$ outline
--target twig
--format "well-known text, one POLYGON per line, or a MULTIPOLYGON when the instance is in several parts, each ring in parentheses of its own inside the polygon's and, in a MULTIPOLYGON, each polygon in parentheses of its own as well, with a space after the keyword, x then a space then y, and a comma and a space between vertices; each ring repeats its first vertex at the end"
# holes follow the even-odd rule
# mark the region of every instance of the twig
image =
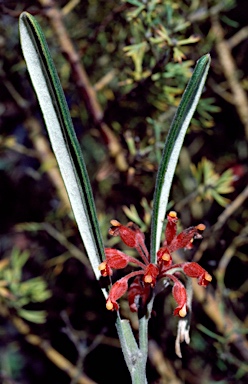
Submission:
MULTIPOLYGON (((105 334, 101 333, 94 337, 90 345, 88 345, 87 341, 89 334, 86 332, 79 332, 77 331, 73 328, 68 315, 66 311, 62 311, 61 316, 65 323, 66 327, 63 329, 65 333, 75 346, 76 350, 77 348, 78 355, 76 367, 78 368, 79 372, 83 370, 85 358, 90 353, 101 344, 105 334)), ((72 379, 70 384, 74 384, 77 383, 77 377, 73 378, 75 379, 72 379)))
POLYGON ((223 83, 219 84, 214 81, 214 80, 210 78, 208 81, 209 86, 213 89, 213 91, 221 97, 230 104, 233 104, 233 95, 225 89, 225 85, 223 83))
MULTIPOLYGON (((217 330, 225 336, 227 340, 227 342, 233 344, 239 352, 243 359, 248 360, 248 342, 245 338, 243 334, 238 331, 242 329, 242 325, 239 319, 234 316, 235 315, 230 316, 226 313, 223 313, 219 302, 210 290, 209 288, 205 289, 205 288, 198 285, 197 281, 194 278, 192 282, 193 286, 194 298, 199 302, 200 302, 203 309, 210 319, 215 323, 217 330)), ((180 263, 184 261, 182 257, 177 251, 173 254, 175 262, 180 263)))
POLYGON ((177 378, 173 368, 170 362, 166 359, 165 358, 161 349, 154 340, 150 340, 149 343, 149 358, 151 362, 156 368, 157 372, 160 374, 161 378, 161 384, 182 384, 182 381, 178 378, 177 378))
POLYGON ((7 137, 2 137, 4 136, 0 137, 0 146, 9 150, 16 152, 16 153, 38 159, 38 156, 37 151, 33 150, 35 149, 30 149, 23 145, 18 143, 15 137, 11 136, 7 137))
MULTIPOLYGON (((248 359, 248 343, 243 336, 237 331, 242 328, 240 321, 226 314, 223 314, 219 304, 219 302, 215 296, 207 290, 202 287, 199 287, 196 281, 193 281, 194 296, 201 304, 204 310, 211 320, 215 322, 218 331, 228 338, 228 342, 233 343, 245 360, 248 359)), ((228 219, 244 202, 248 196, 248 185, 227 208, 222 213, 219 217, 209 233, 207 238, 204 239, 194 257, 194 261, 199 261, 204 251, 208 248, 209 244, 218 234, 218 232, 223 226, 228 219)), ((174 255, 176 262, 183 262, 182 258, 176 251, 174 255)))
POLYGON ((218 264, 218 268, 215 272, 215 274, 218 284, 217 294, 219 295, 219 301, 223 300, 225 285, 224 280, 226 272, 227 267, 230 262, 232 258, 236 254, 238 248, 248 243, 248 226, 247 226, 242 229, 242 230, 240 234, 236 237, 234 239, 230 245, 225 251, 218 264))
POLYGON ((111 69, 108 73, 103 76, 98 82, 94 84, 94 88, 97 92, 101 90, 110 83, 115 76, 116 75, 116 71, 115 69, 111 69))
POLYGON ((27 324, 21 319, 16 317, 12 317, 13 323, 20 333, 24 335, 27 342, 34 346, 39 347, 49 360, 53 363, 60 369, 64 372, 72 379, 77 378, 77 383, 80 384, 97 384, 89 378, 78 370, 75 366, 62 355, 52 347, 48 341, 43 339, 36 335, 31 333, 31 331, 27 324))
POLYGON ((233 202, 231 202, 219 216, 216 223, 213 225, 207 236, 205 236, 198 249, 194 256, 194 261, 199 261, 203 253, 208 247, 210 242, 214 240, 212 239, 217 236, 219 231, 228 219, 244 202, 248 197, 248 185, 236 198, 233 202))
MULTIPOLYGON (((89 273, 93 271, 90 267, 90 264, 88 259, 82 251, 72 243, 68 241, 66 237, 60 232, 56 230, 53 226, 48 223, 42 223, 41 225, 41 229, 44 229, 49 235, 55 239, 61 244, 68 250, 70 255, 76 258, 82 262, 88 269, 89 267, 89 273)), ((93 277, 93 272, 92 275, 93 277)))
POLYGON ((191 23, 195 23, 198 22, 203 21, 209 18, 210 15, 217 15, 222 11, 225 9, 225 3, 221 1, 222 2, 218 2, 217 4, 210 8, 201 4, 201 6, 196 9, 198 10, 191 12, 193 13, 189 14, 188 19, 191 23))
POLYGON ((108 146, 110 156, 114 158, 117 166, 119 170, 123 171, 127 170, 128 166, 121 146, 118 140, 112 131, 103 120, 103 112, 99 103, 94 89, 91 85, 89 79, 82 63, 79 55, 74 47, 70 38, 64 25, 62 11, 58 8, 53 0, 39 0, 44 10, 45 14, 49 20, 58 40, 62 52, 68 61, 71 67, 73 77, 77 88, 85 103, 86 108, 94 123, 100 130, 103 137, 108 146))
POLYGON ((33 143, 33 145, 37 152, 38 157, 42 165, 46 170, 47 174, 55 188, 62 204, 62 208, 66 213, 71 211, 71 207, 65 187, 54 155, 51 149, 47 140, 42 133, 41 127, 37 119, 33 118, 28 118, 24 124, 28 130, 29 136, 33 143))
POLYGON ((214 231, 216 231, 220 229, 225 223, 228 219, 244 202, 248 197, 248 186, 246 186, 244 190, 236 197, 234 201, 229 204, 223 212, 219 216, 216 223, 213 228, 214 231))
POLYGON ((219 262, 218 268, 217 272, 219 276, 222 275, 224 277, 227 266, 229 263, 233 255, 235 255, 237 248, 247 243, 248 243, 248 226, 247 226, 242 229, 242 230, 240 234, 236 237, 234 239, 232 243, 225 251, 219 262))
POLYGON ((241 29, 230 38, 229 39, 227 42, 230 49, 232 49, 239 44, 244 40, 248 38, 248 26, 246 26, 241 29))
POLYGON ((71 12, 80 2, 80 0, 70 0, 62 9, 63 16, 65 16, 71 12))
POLYGON ((248 100, 246 94, 244 90, 240 84, 237 77, 238 69, 234 60, 232 56, 230 48, 228 42, 224 38, 224 32, 222 27, 218 20, 218 16, 211 16, 212 28, 212 32, 216 39, 216 50, 218 57, 223 73, 227 80, 231 91, 233 95, 233 104, 235 105, 236 109, 241 121, 244 126, 246 139, 248 139, 248 100))
POLYGON ((29 104, 17 91, 13 85, 10 81, 4 78, 3 81, 3 83, 16 103, 20 108, 26 109, 29 105, 29 104))

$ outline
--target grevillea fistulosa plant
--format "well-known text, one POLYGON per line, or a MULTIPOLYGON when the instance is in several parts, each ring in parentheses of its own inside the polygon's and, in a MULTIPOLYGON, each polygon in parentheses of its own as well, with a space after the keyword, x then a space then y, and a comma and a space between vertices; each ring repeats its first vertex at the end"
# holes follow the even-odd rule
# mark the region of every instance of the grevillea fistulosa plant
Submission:
POLYGON ((179 155, 187 129, 201 95, 210 65, 210 58, 208 54, 199 59, 188 85, 185 90, 166 139, 161 161, 157 175, 153 203, 150 251, 146 247, 144 235, 135 224, 129 222, 126 226, 121 224, 116 220, 111 221, 112 226, 109 233, 114 236, 119 236, 126 245, 137 250, 139 258, 131 257, 125 253, 112 248, 104 248, 98 222, 90 183, 80 146, 77 140, 64 94, 43 33, 35 18, 24 11, 20 17, 20 33, 22 49, 27 66, 43 115, 50 139, 68 194, 76 221, 88 256, 97 280, 101 275, 111 277, 114 269, 120 269, 125 268, 129 262, 139 267, 110 286, 109 291, 103 289, 107 310, 117 310, 116 326, 125 360, 130 372, 132 383, 147 383, 146 374, 146 365, 148 349, 148 322, 152 311, 153 301, 157 291, 158 282, 162 280, 165 288, 172 282, 172 294, 177 304, 173 314, 179 316, 178 331, 176 342, 176 353, 181 357, 180 342, 184 341, 189 342, 189 321, 192 297, 191 278, 197 278, 199 285, 206 287, 211 280, 211 276, 198 264, 194 262, 189 262, 177 264, 173 263, 173 252, 181 248, 191 248, 194 238, 201 238, 201 233, 206 227, 202 224, 188 228, 177 235, 177 224, 178 220, 176 212, 172 211, 167 215, 167 224, 165 230, 165 239, 161 247, 160 245, 170 189, 179 155), (139 339, 135 339, 129 321, 120 318, 118 299, 122 296, 128 291, 128 298, 131 311, 138 311, 140 305, 143 309, 139 321, 139 339))

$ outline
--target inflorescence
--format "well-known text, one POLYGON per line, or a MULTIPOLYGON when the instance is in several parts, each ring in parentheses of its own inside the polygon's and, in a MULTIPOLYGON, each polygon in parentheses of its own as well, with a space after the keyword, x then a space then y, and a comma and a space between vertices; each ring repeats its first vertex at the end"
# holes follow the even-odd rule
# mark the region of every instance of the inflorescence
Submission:
POLYGON ((200 286, 206 287, 212 279, 211 275, 196 262, 186 262, 178 264, 173 264, 172 253, 182 248, 190 249, 194 239, 202 238, 201 232, 205 229, 205 224, 200 224, 195 227, 190 227, 177 234, 177 228, 178 218, 176 212, 172 211, 167 216, 168 220, 165 231, 165 240, 162 247, 157 251, 157 263, 150 263, 150 255, 145 244, 145 237, 136 224, 130 222, 125 226, 121 224, 116 220, 112 220, 109 234, 113 236, 119 236, 126 245, 137 250, 142 260, 141 261, 118 250, 111 248, 105 248, 106 259, 98 266, 102 276, 111 276, 113 273, 113 269, 124 269, 130 262, 141 269, 130 273, 115 282, 110 289, 106 304, 107 310, 118 310, 119 306, 117 300, 127 292, 129 304, 131 311, 138 312, 139 303, 146 305, 156 284, 162 279, 167 279, 173 283, 172 294, 177 304, 173 314, 183 318, 188 314, 188 300, 186 286, 179 278, 180 273, 187 278, 197 278, 200 286), (129 287, 128 280, 135 277, 129 287))

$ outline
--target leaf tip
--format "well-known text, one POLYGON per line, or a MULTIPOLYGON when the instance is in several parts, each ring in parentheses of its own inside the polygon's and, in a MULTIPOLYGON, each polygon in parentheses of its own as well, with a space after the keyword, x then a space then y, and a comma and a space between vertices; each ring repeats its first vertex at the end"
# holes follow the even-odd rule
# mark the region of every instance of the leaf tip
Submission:
POLYGON ((211 60, 211 56, 210 53, 208 53, 204 55, 196 61, 198 62, 196 63, 201 63, 206 64, 204 65, 210 64, 211 60))
POLYGON ((19 21, 25 22, 24 23, 28 21, 32 21, 34 19, 34 15, 33 17, 29 12, 25 11, 24 11, 20 14, 19 19, 19 21))
POLYGON ((24 19, 27 18, 30 14, 27 12, 25 11, 20 14, 20 19, 24 19))

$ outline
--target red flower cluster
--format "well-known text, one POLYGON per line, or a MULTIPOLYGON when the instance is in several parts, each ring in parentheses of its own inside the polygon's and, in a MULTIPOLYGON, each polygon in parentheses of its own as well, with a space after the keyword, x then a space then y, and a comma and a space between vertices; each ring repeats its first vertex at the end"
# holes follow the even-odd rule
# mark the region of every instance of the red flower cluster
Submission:
POLYGON ((163 278, 167 278, 171 280, 173 284, 172 294, 177 304, 174 314, 184 318, 187 313, 187 293, 184 285, 175 274, 182 272, 186 277, 197 278, 199 285, 206 287, 212 279, 211 275, 197 263, 193 262, 189 262, 178 264, 173 264, 171 253, 181 248, 191 248, 194 238, 202 238, 200 231, 204 231, 205 227, 202 223, 195 227, 190 227, 183 231, 177 235, 177 226, 178 218, 176 212, 172 211, 167 216, 168 221, 165 231, 165 240, 163 245, 157 253, 157 264, 150 263, 150 256, 146 246, 144 234, 140 230, 134 223, 130 222, 125 226, 121 224, 116 220, 111 221, 112 226, 108 232, 114 236, 119 236, 126 245, 137 250, 142 260, 141 261, 118 250, 110 248, 105 248, 106 260, 98 266, 102 276, 111 276, 114 269, 121 269, 126 267, 129 263, 133 263, 142 269, 132 272, 115 282, 111 288, 107 299, 106 306, 107 310, 118 310, 119 306, 117 300, 128 291, 128 298, 131 311, 137 311, 139 300, 145 305, 157 281, 163 278), (128 280, 133 277, 135 278, 128 288, 128 280))

